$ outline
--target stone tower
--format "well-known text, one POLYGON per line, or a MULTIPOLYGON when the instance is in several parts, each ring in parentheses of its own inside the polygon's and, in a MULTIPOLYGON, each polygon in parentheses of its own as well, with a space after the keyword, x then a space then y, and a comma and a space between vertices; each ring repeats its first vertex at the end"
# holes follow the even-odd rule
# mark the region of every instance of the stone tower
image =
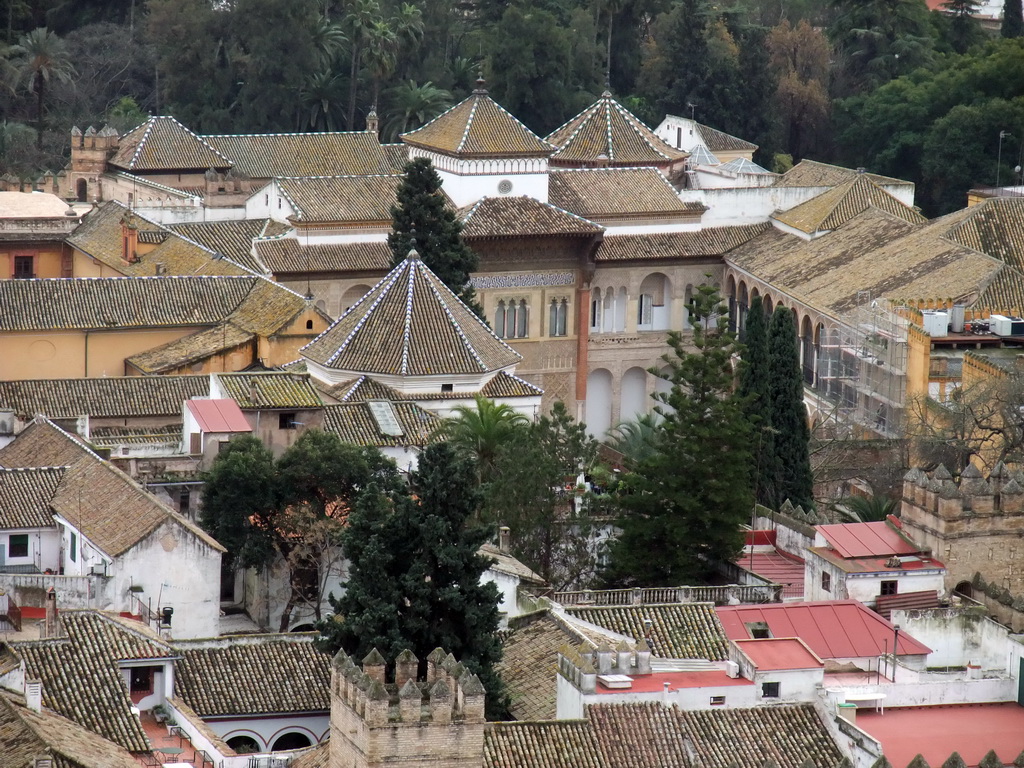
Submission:
POLYGON ((380 653, 374 650, 358 665, 343 652, 339 652, 332 662, 331 683, 330 768, 367 768, 386 765, 390 768, 480 768, 483 763, 485 691, 480 679, 440 648, 428 655, 425 680, 418 677, 419 660, 407 649, 395 659, 393 682, 387 682, 387 665, 380 653))
POLYGON ((97 200, 99 194, 99 178, 107 169, 107 161, 118 147, 119 139, 118 132, 111 127, 104 127, 98 133, 91 125, 84 134, 76 125, 71 131, 71 160, 69 168, 68 181, 70 188, 61 192, 66 197, 73 197, 81 202, 97 200))
POLYGON ((929 474, 917 469, 911 469, 904 478, 901 517, 904 530, 911 538, 932 551, 934 556, 945 563, 947 568, 947 588, 953 589, 964 582, 970 582, 976 572, 1016 594, 1024 591, 1024 476, 998 463, 986 479, 974 465, 968 465, 957 482, 942 464, 929 474))

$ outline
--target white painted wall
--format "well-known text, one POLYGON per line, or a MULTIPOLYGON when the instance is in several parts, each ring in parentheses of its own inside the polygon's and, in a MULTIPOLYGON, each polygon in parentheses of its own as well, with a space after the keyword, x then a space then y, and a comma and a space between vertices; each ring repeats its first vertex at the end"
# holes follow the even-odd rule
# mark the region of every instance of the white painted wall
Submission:
POLYGON ((45 529, 11 529, 0 532, 0 544, 3 548, 5 565, 33 565, 41 572, 49 569, 55 573, 59 570, 60 534, 56 527, 45 529), (10 537, 18 535, 28 535, 28 554, 24 557, 10 557, 10 537))
POLYGON ((933 650, 928 659, 928 667, 979 665, 985 670, 997 670, 1002 673, 1014 672, 1009 668, 1012 646, 1008 629, 984 615, 984 609, 976 607, 951 607, 925 610, 894 610, 890 621, 933 650))
POLYGON ((306 735, 314 745, 326 738, 329 732, 329 713, 309 715, 294 715, 278 717, 254 718, 209 719, 203 720, 213 731, 225 741, 236 736, 248 736, 256 740, 262 751, 270 751, 275 741, 282 736, 291 733, 300 733, 306 735))
POLYGON ((256 219, 261 218, 270 218, 280 222, 287 223, 288 216, 293 216, 296 212, 282 192, 276 182, 272 181, 265 186, 252 193, 246 202, 243 216, 234 218, 256 219))

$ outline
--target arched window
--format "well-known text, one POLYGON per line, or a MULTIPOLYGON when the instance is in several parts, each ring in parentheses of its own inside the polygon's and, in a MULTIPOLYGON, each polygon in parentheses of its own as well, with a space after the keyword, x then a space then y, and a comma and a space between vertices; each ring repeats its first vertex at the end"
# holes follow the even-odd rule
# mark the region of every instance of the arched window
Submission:
POLYGON ((495 320, 494 329, 496 334, 501 338, 511 339, 526 338, 528 334, 528 306, 524 298, 517 303, 515 300, 499 300, 495 320))
POLYGON ((497 309, 495 315, 494 327, 495 331, 500 338, 505 338, 505 326, 506 306, 504 300, 498 302, 497 309))
POLYGON ((592 293, 590 312, 590 323, 589 327, 592 332, 600 331, 601 323, 602 298, 600 289, 594 289, 592 293))
POLYGON ((567 335, 567 301, 564 299, 552 299, 549 308, 549 326, 548 330, 549 336, 555 337, 567 335))
POLYGON ((79 202, 87 202, 87 197, 88 187, 86 179, 78 179, 76 184, 77 200, 79 202))
POLYGON ((525 299, 520 300, 517 315, 517 321, 515 338, 526 338, 528 334, 528 309, 525 299))

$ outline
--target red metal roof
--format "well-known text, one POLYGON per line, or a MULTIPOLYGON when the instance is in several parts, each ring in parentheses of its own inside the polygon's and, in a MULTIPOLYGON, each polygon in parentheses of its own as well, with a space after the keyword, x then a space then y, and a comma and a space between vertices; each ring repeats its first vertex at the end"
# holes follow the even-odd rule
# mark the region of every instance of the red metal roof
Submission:
POLYGON ((233 399, 198 399, 187 401, 187 406, 203 433, 220 433, 251 432, 252 429, 238 405, 233 399))
MULTIPOLYGON (((893 625, 855 600, 760 605, 724 606, 715 609, 727 637, 731 640, 742 640, 752 637, 745 624, 766 623, 772 636, 786 638, 797 637, 804 641, 817 656, 823 659, 860 658, 876 656, 892 649, 894 630, 893 625)), ((912 655, 928 654, 932 650, 902 631, 899 636, 898 655, 912 655)))
POLYGON ((1010 764, 1024 748, 1024 708, 1015 703, 998 703, 902 708, 885 707, 882 714, 864 708, 858 709, 856 726, 881 742, 885 756, 893 766, 905 766, 920 752, 929 765, 939 766, 956 750, 968 766, 977 766, 988 751, 993 749, 1004 764, 1010 764))
POLYGON ((919 570, 926 570, 945 569, 945 565, 940 561, 924 554, 899 556, 901 560, 899 565, 888 565, 892 556, 876 557, 868 557, 852 559, 840 556, 838 552, 824 547, 811 547, 807 551, 814 553, 847 573, 893 573, 897 574, 919 570))
POLYGON ((735 564, 744 569, 783 586, 782 598, 804 598, 804 576, 805 570, 804 561, 792 555, 776 550, 771 552, 757 552, 744 554, 735 560, 735 564))
POLYGON ((919 547, 908 540, 894 527, 887 522, 870 522, 845 524, 823 525, 816 526, 816 530, 822 534, 830 545, 844 558, 875 557, 916 554, 921 551, 919 547))
POLYGON ((798 638, 770 638, 768 639, 748 639, 735 641, 738 647, 752 661, 759 671, 788 670, 820 668, 824 666, 823 661, 815 655, 805 643, 798 638))

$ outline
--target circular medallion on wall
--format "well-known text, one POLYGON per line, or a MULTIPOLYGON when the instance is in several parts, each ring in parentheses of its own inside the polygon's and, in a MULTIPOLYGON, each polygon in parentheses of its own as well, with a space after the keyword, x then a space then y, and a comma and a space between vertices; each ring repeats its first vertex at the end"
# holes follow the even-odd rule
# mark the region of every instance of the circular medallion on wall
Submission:
POLYGON ((29 347, 29 355, 32 360, 36 362, 43 362, 51 360, 56 356, 56 349, 54 344, 47 340, 41 339, 31 343, 29 347))
POLYGON ((508 194, 513 190, 513 185, 511 181, 507 179, 504 179, 499 182, 497 189, 500 194, 508 194))

